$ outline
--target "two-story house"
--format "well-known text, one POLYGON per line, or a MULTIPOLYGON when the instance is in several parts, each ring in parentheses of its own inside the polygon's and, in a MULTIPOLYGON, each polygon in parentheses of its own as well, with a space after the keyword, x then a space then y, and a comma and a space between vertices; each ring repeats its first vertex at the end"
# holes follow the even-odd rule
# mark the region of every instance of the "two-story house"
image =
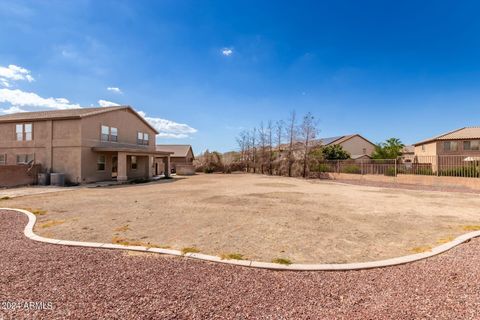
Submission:
POLYGON ((449 155, 465 155, 480 156, 480 127, 465 127, 452 131, 448 132, 432 138, 424 140, 415 144, 414 143, 415 151, 415 156, 426 156, 449 155))
POLYGON ((86 108, 63 110, 18 113, 0 116, 0 165, 28 163, 36 163, 41 165, 43 171, 65 173, 66 180, 75 183, 84 183, 116 179, 120 181, 136 178, 149 178, 155 174, 155 159, 163 159, 166 167, 170 167, 170 152, 156 150, 155 137, 158 132, 130 106, 117 106, 102 108, 86 108))

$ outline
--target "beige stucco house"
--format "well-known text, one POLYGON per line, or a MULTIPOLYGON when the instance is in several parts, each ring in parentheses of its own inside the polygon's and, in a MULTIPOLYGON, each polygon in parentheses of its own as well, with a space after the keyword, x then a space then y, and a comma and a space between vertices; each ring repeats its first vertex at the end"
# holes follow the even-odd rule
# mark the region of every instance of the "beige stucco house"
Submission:
POLYGON ((480 127, 466 127, 451 131, 429 139, 424 140, 414 144, 415 150, 415 156, 457 155, 465 155, 480 156, 480 127))
POLYGON ((347 135, 334 137, 324 138, 317 140, 320 145, 325 146, 335 145, 339 145, 346 151, 350 153, 352 159, 368 159, 375 150, 375 144, 374 144, 359 134, 353 134, 347 135))
POLYGON ((44 172, 65 173, 66 180, 72 183, 84 183, 114 179, 120 181, 137 178, 149 178, 155 174, 154 162, 161 160, 168 169, 170 165, 170 151, 156 151, 155 137, 158 132, 130 106, 116 106, 103 108, 89 108, 19 113, 0 116, 0 166, 27 163, 33 163, 40 164, 44 172))
MULTIPOLYGON (((195 159, 191 145, 157 145, 156 148, 157 151, 168 152, 172 153, 170 157, 171 165, 171 169, 172 173, 176 173, 182 175, 187 175, 194 174, 195 172, 193 164, 193 160, 195 159)), ((162 164, 160 164, 160 168, 163 169, 162 164)))

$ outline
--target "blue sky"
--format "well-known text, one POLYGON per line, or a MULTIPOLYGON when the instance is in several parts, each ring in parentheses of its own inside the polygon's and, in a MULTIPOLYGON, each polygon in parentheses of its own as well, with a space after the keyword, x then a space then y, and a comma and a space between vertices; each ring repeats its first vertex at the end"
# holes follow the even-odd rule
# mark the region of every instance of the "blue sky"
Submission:
POLYGON ((311 111, 319 120, 320 136, 360 133, 375 143, 395 136, 408 144, 461 126, 480 125, 480 35, 479 3, 474 1, 277 1, 107 1, 0 1, 0 108, 5 112, 97 105, 112 102, 131 105, 144 113, 163 133, 157 140, 162 143, 190 143, 197 153, 207 148, 223 151, 236 148, 235 138, 240 130, 257 126, 261 121, 285 119, 292 109, 301 114, 311 111))

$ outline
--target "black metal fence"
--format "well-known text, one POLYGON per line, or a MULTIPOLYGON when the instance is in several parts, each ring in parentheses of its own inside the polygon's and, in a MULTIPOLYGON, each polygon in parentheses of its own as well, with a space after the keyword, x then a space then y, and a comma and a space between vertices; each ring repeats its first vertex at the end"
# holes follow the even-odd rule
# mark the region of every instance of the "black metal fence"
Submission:
POLYGON ((374 159, 344 160, 328 160, 319 162, 311 171, 316 172, 349 173, 351 174, 376 175, 395 176, 403 174, 420 175, 448 176, 459 177, 480 178, 480 156, 462 155, 442 155, 440 156, 418 156, 411 160, 393 159, 384 159, 380 160, 374 159))

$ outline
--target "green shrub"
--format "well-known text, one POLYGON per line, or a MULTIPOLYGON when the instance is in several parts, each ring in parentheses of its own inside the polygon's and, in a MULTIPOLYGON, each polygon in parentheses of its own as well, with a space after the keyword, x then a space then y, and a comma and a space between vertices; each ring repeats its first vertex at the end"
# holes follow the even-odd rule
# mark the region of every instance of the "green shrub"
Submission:
POLYGON ((361 172, 361 168, 357 165, 348 165, 344 167, 343 166, 342 172, 346 173, 355 174, 360 174, 361 172))
POLYGON ((323 173, 324 172, 330 172, 332 171, 330 166, 326 164, 322 163, 320 163, 315 167, 313 168, 315 169, 311 171, 323 173))
POLYGON ((478 167, 458 167, 454 168, 444 169, 439 171, 439 175, 443 176, 447 176, 468 177, 480 177, 480 172, 478 167))
POLYGON ((396 176, 396 172, 395 168, 391 167, 388 167, 385 171, 384 175, 387 176, 396 176))

